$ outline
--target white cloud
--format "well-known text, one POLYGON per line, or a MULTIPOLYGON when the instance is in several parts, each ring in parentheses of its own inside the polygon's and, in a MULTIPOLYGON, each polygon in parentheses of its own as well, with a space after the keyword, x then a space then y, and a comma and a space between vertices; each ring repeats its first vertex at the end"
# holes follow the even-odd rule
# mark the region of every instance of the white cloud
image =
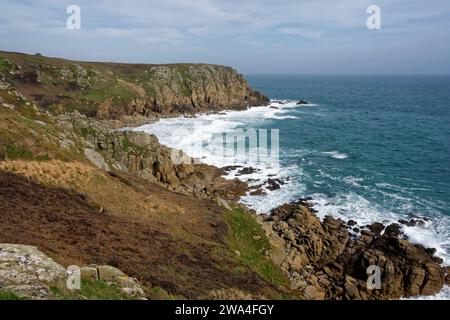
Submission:
MULTIPOLYGON (((368 53, 360 59, 391 61, 391 47, 396 46, 398 56, 415 57, 425 65, 432 61, 448 61, 450 50, 448 39, 450 35, 450 0, 378 0, 376 4, 381 7, 383 29, 379 32, 368 31, 366 27, 366 9, 374 0, 277 0, 102 0, 29 0, 25 1, 1 0, 0 21, 0 49, 32 52, 83 59, 157 62, 178 61, 192 61, 228 64, 240 67, 254 66, 253 70, 285 68, 290 71, 294 64, 298 70, 313 70, 315 59, 320 60, 317 69, 324 68, 321 61, 341 61, 336 65, 354 70, 353 61, 363 47, 368 53), (82 12, 82 30, 70 32, 65 27, 67 6, 73 3, 80 5, 82 12), (293 41, 279 34, 314 40, 316 41, 293 41)), ((398 64, 408 65, 408 59, 399 59, 398 64)))
POLYGON ((193 27, 188 29, 188 33, 195 36, 202 37, 208 36, 211 35, 211 31, 209 27, 205 26, 200 26, 202 27, 193 27))
POLYGON ((102 36, 114 38, 120 38, 129 40, 140 41, 151 43, 159 44, 163 43, 172 44, 176 44, 184 40, 187 36, 181 31, 177 29, 171 28, 166 28, 163 27, 159 28, 128 28, 130 29, 122 28, 97 28, 98 33, 102 36))
MULTIPOLYGON (((201 38, 239 37, 260 34, 275 29, 287 34, 317 39, 330 30, 336 31, 353 29, 360 30, 364 29, 367 16, 366 9, 374 0, 342 0, 338 1, 320 0, 226 0, 130 0, 126 1, 114 0, 76 0, 77 4, 82 8, 83 28, 117 29, 117 33, 134 33, 138 29, 166 28, 176 30, 186 35, 201 38), (301 28, 290 27, 299 23, 303 24, 301 28)), ((29 0, 25 3, 12 0, 2 0, 2 9, 0 13, 0 28, 14 30, 29 30, 37 33, 41 28, 63 24, 67 16, 65 10, 70 1, 52 0, 29 0)), ((379 0, 384 26, 396 27, 408 25, 412 29, 416 24, 410 22, 427 18, 429 22, 436 16, 450 14, 450 2, 446 0, 431 0, 427 3, 416 0, 407 1, 401 0, 379 0)), ((169 33, 168 36, 180 40, 181 36, 169 33)))
POLYGON ((315 39, 320 39, 323 34, 323 32, 318 30, 313 30, 305 28, 293 27, 286 27, 278 29, 280 32, 289 35, 297 36, 315 39))

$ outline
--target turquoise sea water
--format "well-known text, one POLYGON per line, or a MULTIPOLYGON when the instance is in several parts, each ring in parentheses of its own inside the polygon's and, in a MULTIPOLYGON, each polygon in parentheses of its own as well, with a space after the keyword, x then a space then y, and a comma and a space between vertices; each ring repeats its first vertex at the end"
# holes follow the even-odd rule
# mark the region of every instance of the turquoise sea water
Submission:
MULTIPOLYGON (((280 130, 280 167, 276 172, 263 170, 248 176, 239 177, 257 183, 265 181, 270 173, 287 182, 282 188, 261 196, 245 196, 242 201, 260 212, 267 212, 273 207, 300 197, 311 197, 320 217, 329 214, 346 220, 353 219, 362 224, 376 221, 388 223, 417 216, 429 218, 423 226, 403 227, 411 241, 437 248, 446 265, 450 263, 450 77, 442 76, 302 76, 248 75, 247 79, 252 87, 266 94, 272 99, 306 100, 311 104, 304 106, 297 106, 293 103, 282 105, 274 103, 277 109, 265 107, 216 115, 206 115, 196 118, 204 123, 201 135, 178 134, 177 129, 190 127, 193 120, 188 118, 167 119, 137 129, 157 134, 162 143, 188 151, 187 146, 198 137, 231 129, 267 128, 280 130)), ((203 161, 220 166, 235 164, 206 154, 201 154, 203 161)))
POLYGON ((309 175, 305 180, 308 194, 323 193, 332 196, 352 190, 379 205, 397 211, 413 214, 435 214, 450 215, 450 77, 410 76, 247 76, 251 85, 274 99, 305 99, 317 106, 291 109, 285 116, 296 116, 291 119, 273 120, 267 123, 267 127, 280 127, 280 148, 283 154, 282 161, 285 165, 296 163, 309 175), (334 152, 347 156, 344 160, 323 156, 322 152, 334 152))
MULTIPOLYGON (((379 218, 395 215, 406 217, 417 215, 432 217, 434 231, 440 235, 443 248, 448 253, 450 202, 450 77, 446 76, 258 76, 247 76, 251 85, 274 99, 304 99, 316 105, 312 107, 293 108, 282 115, 294 117, 280 120, 274 119, 267 123, 267 127, 280 127, 280 148, 282 152, 281 163, 285 166, 295 165, 302 169, 302 174, 296 177, 306 188, 300 192, 304 196, 320 198, 323 211, 331 202, 331 208, 327 213, 334 214, 333 210, 351 210, 344 215, 352 218, 362 214, 379 218)), ((423 236, 418 232, 415 236, 419 238, 423 236)))

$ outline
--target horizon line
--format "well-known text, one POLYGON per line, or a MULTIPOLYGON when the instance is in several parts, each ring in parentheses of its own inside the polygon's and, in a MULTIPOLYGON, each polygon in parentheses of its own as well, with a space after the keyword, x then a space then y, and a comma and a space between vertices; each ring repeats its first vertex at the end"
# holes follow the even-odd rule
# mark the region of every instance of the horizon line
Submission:
POLYGON ((240 72, 246 76, 450 76, 450 73, 291 73, 293 72, 285 73, 264 73, 244 72, 240 72))
POLYGON ((32 53, 26 51, 6 50, 0 48, 0 52, 3 52, 13 54, 20 54, 33 56, 40 55, 44 58, 65 60, 84 63, 102 63, 121 64, 144 65, 167 65, 190 64, 198 64, 215 65, 227 67, 231 67, 239 73, 246 76, 450 76, 450 73, 421 73, 417 72, 405 73, 363 73, 365 72, 357 73, 332 73, 318 72, 314 73, 288 72, 245 72, 234 66, 226 64, 206 62, 169 62, 163 63, 141 62, 126 62, 122 59, 102 60, 97 60, 78 58, 70 58, 62 56, 56 56, 49 54, 37 52, 32 53))

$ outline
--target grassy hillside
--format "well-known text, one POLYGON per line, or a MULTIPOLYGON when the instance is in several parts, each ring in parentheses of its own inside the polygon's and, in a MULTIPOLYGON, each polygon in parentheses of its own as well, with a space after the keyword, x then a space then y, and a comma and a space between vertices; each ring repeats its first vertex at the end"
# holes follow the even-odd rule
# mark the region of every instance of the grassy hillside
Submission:
POLYGON ((0 242, 35 245, 63 265, 109 264, 118 268, 150 287, 161 287, 171 294, 192 298, 207 297, 217 290, 235 289, 255 296, 280 298, 288 293, 278 287, 286 283, 281 272, 264 256, 268 243, 258 224, 249 215, 242 212, 226 212, 210 200, 198 200, 173 193, 128 176, 114 176, 103 173, 98 169, 74 163, 63 163, 43 161, 20 161, 0 163, 0 207, 3 217, 0 223, 0 242), (259 240, 252 239, 254 235, 262 236, 259 240), (31 181, 20 177, 27 176, 31 181))
POLYGON ((55 113, 77 110, 86 115, 103 119, 119 119, 124 116, 132 116, 136 115, 150 117, 172 114, 193 113, 201 111, 244 108, 250 105, 267 104, 267 98, 249 88, 245 79, 230 67, 202 64, 171 64, 165 65, 83 62, 44 57, 40 55, 28 55, 0 51, 0 74, 2 78, 15 86, 30 100, 35 101, 40 107, 55 113))

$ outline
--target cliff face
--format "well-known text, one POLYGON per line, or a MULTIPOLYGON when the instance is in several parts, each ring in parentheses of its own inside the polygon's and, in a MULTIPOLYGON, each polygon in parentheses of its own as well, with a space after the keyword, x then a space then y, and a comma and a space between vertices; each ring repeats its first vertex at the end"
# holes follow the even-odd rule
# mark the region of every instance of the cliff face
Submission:
POLYGON ((112 130, 106 123, 94 120, 75 112, 71 114, 59 115, 55 120, 58 126, 66 132, 72 132, 82 138, 83 153, 89 161, 101 169, 108 171, 114 170, 132 174, 144 180, 162 185, 172 191, 201 198, 212 198, 218 196, 235 201, 247 191, 247 185, 241 181, 224 179, 222 170, 215 167, 202 164, 185 163, 177 164, 172 161, 172 152, 175 152, 185 159, 191 161, 186 154, 160 144, 155 136, 140 132, 112 130))
POLYGON ((0 73, 3 81, 9 82, 29 99, 35 101, 39 107, 58 113, 77 110, 83 114, 101 119, 120 119, 125 116, 137 116, 154 117, 212 111, 218 111, 228 109, 244 109, 250 106, 267 105, 269 100, 260 93, 251 89, 243 77, 230 67, 204 64, 183 64, 159 65, 79 62, 13 53, 0 52, 0 73))
POLYGON ((153 99, 151 99, 154 110, 163 112, 170 111, 191 112, 197 109, 214 110, 229 109, 241 109, 249 106, 264 105, 267 101, 265 97, 251 89, 245 79, 233 69, 228 67, 209 65, 177 65, 175 66, 156 66, 149 69, 150 78, 149 85, 155 90, 153 99))

